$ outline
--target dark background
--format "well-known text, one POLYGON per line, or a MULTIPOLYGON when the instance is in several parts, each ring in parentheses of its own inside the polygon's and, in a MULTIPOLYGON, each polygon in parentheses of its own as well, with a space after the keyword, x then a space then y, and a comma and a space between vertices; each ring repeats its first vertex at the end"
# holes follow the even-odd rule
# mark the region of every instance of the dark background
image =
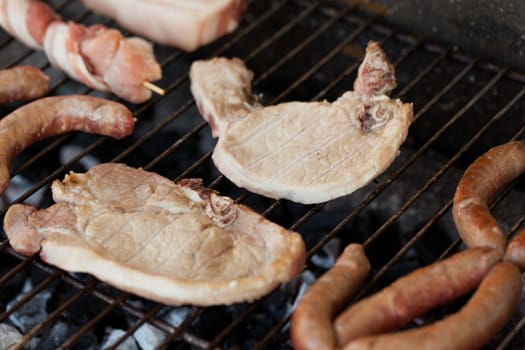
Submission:
POLYGON ((525 1, 521 0, 437 0, 433 1, 415 0, 376 0, 375 2, 385 5, 388 9, 388 20, 413 32, 422 34, 429 38, 456 45, 477 55, 484 57, 491 58, 495 61, 519 68, 525 68, 525 1))

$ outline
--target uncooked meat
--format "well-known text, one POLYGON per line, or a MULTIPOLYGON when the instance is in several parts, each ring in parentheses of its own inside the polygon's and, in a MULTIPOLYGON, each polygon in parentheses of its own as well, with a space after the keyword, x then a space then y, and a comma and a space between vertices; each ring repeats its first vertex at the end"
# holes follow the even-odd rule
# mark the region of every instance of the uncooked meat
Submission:
POLYGON ((365 58, 360 67, 353 91, 348 91, 334 102, 289 102, 267 107, 260 106, 256 96, 252 95, 250 86, 253 75, 239 59, 214 58, 208 61, 195 61, 190 70, 192 92, 201 113, 211 126, 212 134, 219 138, 212 157, 217 168, 234 183, 253 192, 274 198, 283 198, 306 204, 322 202, 348 194, 369 183, 376 177, 385 171, 399 153, 399 148, 406 138, 413 113, 412 104, 390 99, 387 95, 395 86, 395 70, 377 43, 372 42, 368 45, 365 58))
POLYGON ((272 223, 243 205, 235 203, 230 199, 202 186, 200 180, 182 180, 177 184, 157 174, 115 163, 97 165, 84 174, 71 173, 62 181, 53 181, 52 190, 56 204, 44 210, 21 204, 13 205, 6 214, 4 228, 12 247, 21 254, 32 255, 39 251, 43 261, 69 271, 87 272, 112 285, 144 297, 174 305, 185 304, 212 305, 253 300, 269 292, 280 283, 291 279, 303 268, 305 261, 305 247, 301 236, 272 223))
POLYGON ((245 0, 131 0, 82 0, 85 6, 96 13, 114 20, 124 28, 160 44, 174 46, 185 50, 192 51, 219 38, 237 28, 246 6, 245 0))

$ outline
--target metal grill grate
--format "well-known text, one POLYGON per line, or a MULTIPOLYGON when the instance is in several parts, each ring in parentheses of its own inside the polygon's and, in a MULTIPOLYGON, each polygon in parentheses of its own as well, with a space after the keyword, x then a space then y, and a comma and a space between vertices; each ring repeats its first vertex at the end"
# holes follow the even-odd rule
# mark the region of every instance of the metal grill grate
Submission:
MULTIPOLYGON (((308 248, 308 269, 316 277, 324 271, 311 261, 334 242, 344 245, 350 242, 363 243, 373 265, 372 274, 358 297, 371 293, 418 266, 428 264, 458 249, 460 243, 450 219, 451 200, 457 183, 465 167, 489 147, 523 137, 525 130, 525 74, 462 54, 459 49, 431 43, 415 35, 398 32, 382 21, 380 8, 348 5, 340 1, 275 0, 262 2, 253 0, 240 28, 236 32, 197 52, 192 54, 157 46, 156 53, 163 67, 164 77, 160 84, 168 94, 132 108, 138 120, 134 136, 118 142, 105 137, 73 133, 44 141, 21 153, 11 173, 23 177, 30 185, 11 198, 3 198, 2 219, 9 205, 42 195, 42 207, 50 203, 48 184, 73 169, 81 169, 88 156, 103 162, 122 162, 154 171, 171 178, 201 177, 207 185, 248 205, 277 223, 302 233, 308 248), (255 73, 254 91, 262 93, 265 104, 294 100, 332 100, 351 87, 364 48, 369 40, 378 40, 396 67, 398 84, 393 96, 414 102, 415 117, 407 140, 394 164, 370 185, 349 196, 323 204, 306 206, 280 200, 270 200, 236 188, 215 169, 210 159, 214 144, 208 126, 199 115, 189 92, 188 67, 194 59, 220 55, 241 57, 255 73), (60 163, 61 151, 69 144, 82 149, 60 163)), ((84 275, 66 273, 43 263, 37 257, 25 258, 14 252, 2 233, 0 246, 0 325, 48 289, 53 291, 46 317, 27 331, 15 349, 27 348, 35 338, 43 338, 65 319, 78 321, 56 347, 61 348, 86 348, 102 338, 101 328, 112 327, 124 330, 109 349, 115 349, 146 324, 160 334, 158 348, 257 348, 289 348, 288 328, 290 296, 297 295, 297 286, 292 283, 253 303, 209 308, 190 307, 173 308, 131 296, 84 275), (11 301, 11 285, 22 277, 30 276, 34 284, 6 308, 3 302, 11 301), (176 309, 182 309, 184 316, 176 322, 164 316, 176 309), (93 311, 86 315, 74 314, 80 304, 89 304, 93 311)), ((50 67, 43 54, 29 50, 2 32, 0 36, 0 68, 26 63, 41 67, 51 76, 52 94, 80 93, 101 95, 72 81, 50 67)), ((492 205, 498 218, 510 234, 516 232, 525 221, 521 182, 517 181, 498 196, 492 205)), ((518 309, 506 328, 489 344, 489 348, 521 348, 525 342, 522 329, 525 317, 518 309)), ((115 25, 85 10, 78 1, 49 1, 64 18, 90 24, 97 22, 115 25)), ((415 323, 425 323, 451 311, 460 304, 438 310, 415 323)), ((0 110, 4 116, 8 111, 9 106, 0 110)))

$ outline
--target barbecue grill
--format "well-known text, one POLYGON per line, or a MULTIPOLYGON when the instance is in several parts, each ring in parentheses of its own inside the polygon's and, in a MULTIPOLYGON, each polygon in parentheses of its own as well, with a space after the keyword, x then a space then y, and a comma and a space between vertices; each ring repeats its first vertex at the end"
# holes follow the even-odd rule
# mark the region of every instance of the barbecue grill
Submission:
MULTIPOLYGON (((347 244, 353 242, 363 243, 372 265, 372 273, 357 297, 362 298, 412 270, 440 259, 462 248, 451 218, 451 204, 456 185, 466 166, 490 147, 515 139, 525 139, 525 75, 521 72, 467 53, 451 45, 432 42, 416 34, 397 30, 385 20, 382 6, 338 1, 290 0, 256 1, 252 0, 239 30, 196 52, 186 53, 172 48, 156 47, 156 54, 162 64, 164 77, 158 84, 167 90, 166 96, 154 96, 148 103, 130 107, 138 118, 134 135, 120 141, 94 135, 72 133, 40 142, 20 154, 13 163, 11 184, 2 199, 2 219, 9 205, 24 201, 46 208, 51 202, 49 184, 71 170, 84 171, 97 162, 119 162, 157 172, 174 180, 190 177, 202 178, 205 184, 251 207, 271 220, 302 234, 308 248, 308 262, 304 273, 256 302, 214 307, 171 307, 139 298, 111 287, 87 275, 65 272, 41 262, 38 257, 23 257, 12 250, 4 234, 0 233, 0 327, 18 341, 11 349, 99 349, 180 349, 290 349, 289 322, 291 310, 308 285, 323 273, 347 244), (319 205, 301 205, 284 200, 268 199, 237 188, 216 170, 210 158, 215 142, 211 137, 209 127, 200 116, 189 91, 188 68, 193 60, 221 55, 241 57, 255 74, 254 91, 260 93, 265 104, 296 100, 333 100, 351 87, 368 40, 378 40, 396 68, 398 85, 392 96, 414 103, 414 122, 395 162, 371 184, 348 196, 319 205)), ((52 94, 93 94, 112 99, 116 97, 92 91, 66 77, 51 67, 42 53, 29 50, 2 31, 0 37, 0 67, 4 68, 24 63, 38 66, 51 76, 52 94)), ((518 179, 498 195, 490 206, 509 236, 517 232, 524 222, 523 181, 518 179)), ((525 320, 521 303, 511 321, 486 347, 493 349, 522 348, 525 343, 523 327, 525 320)), ((65 18, 88 24, 95 23, 115 24, 84 9, 79 1, 54 0, 49 3, 65 18)), ((415 320, 411 326, 423 325, 458 309, 465 298, 415 320)), ((16 108, 16 104, 0 107, 2 116, 16 108)))

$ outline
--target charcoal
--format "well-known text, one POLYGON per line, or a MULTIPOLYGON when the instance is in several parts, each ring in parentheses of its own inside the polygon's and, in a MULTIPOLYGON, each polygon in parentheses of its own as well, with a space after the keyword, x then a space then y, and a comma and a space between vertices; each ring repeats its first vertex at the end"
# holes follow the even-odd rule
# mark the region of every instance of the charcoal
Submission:
MULTIPOLYGON (((46 328, 43 333, 38 344, 38 350, 54 350, 58 348, 80 329, 64 322, 59 321, 46 328)), ((97 344, 97 338, 90 332, 85 333, 81 339, 73 346, 69 349, 76 350, 95 350, 99 348, 94 345, 97 344)))
POLYGON ((339 256, 341 252, 341 242, 338 238, 334 238, 327 243, 321 250, 320 252, 311 257, 312 263, 317 266, 324 269, 328 269, 332 267, 336 260, 339 256))
POLYGON ((14 327, 4 323, 0 323, 0 349, 8 349, 22 339, 22 336, 18 330, 14 327))
POLYGON ((193 308, 187 307, 177 307, 167 312, 167 313, 163 318, 173 326, 175 327, 179 327, 189 316, 193 310, 193 308))
MULTIPOLYGON (((48 314, 46 310, 47 304, 53 293, 49 290, 43 290, 42 292, 38 293, 10 315, 9 321, 24 333, 28 331, 45 320, 48 314)), ((33 289, 33 287, 29 279, 27 279, 23 289, 23 293, 18 296, 8 304, 8 309, 12 308, 14 304, 24 296, 28 292, 33 289)))
POLYGON ((166 337, 166 333, 165 333, 156 327, 150 324, 146 323, 134 332, 134 337, 136 341, 139 345, 141 350, 154 350, 163 342, 166 337))
MULTIPOLYGON (((102 344, 100 349, 105 349, 111 346, 122 337, 125 333, 123 330, 115 329, 110 330, 108 335, 102 344)), ((117 346, 116 350, 137 350, 139 349, 133 337, 127 337, 124 341, 117 346)))

